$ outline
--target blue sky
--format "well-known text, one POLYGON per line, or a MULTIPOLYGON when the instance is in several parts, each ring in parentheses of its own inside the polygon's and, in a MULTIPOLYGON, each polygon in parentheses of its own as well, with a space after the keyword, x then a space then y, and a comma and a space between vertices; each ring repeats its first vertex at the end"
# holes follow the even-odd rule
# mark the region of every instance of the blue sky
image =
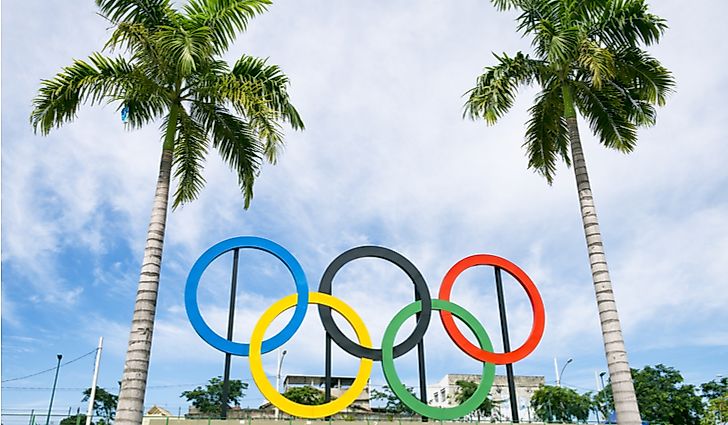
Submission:
MULTIPOLYGON (((221 240, 243 234, 269 238, 288 248, 303 265, 313 291, 328 263, 346 248, 377 243, 403 253, 422 271, 434 295, 445 272, 459 259, 478 252, 504 256, 522 267, 540 287, 548 312, 545 338, 533 355, 515 365, 516 373, 542 375, 553 382, 553 358, 575 358, 563 377, 564 383, 583 391, 594 389, 594 372, 606 369, 572 172, 562 165, 552 186, 527 169, 521 141, 534 88, 523 89, 512 111, 494 127, 461 119, 463 97, 483 67, 494 63, 491 52, 529 50, 529 43, 514 32, 514 13, 499 13, 486 1, 351 2, 280 0, 254 21, 225 57, 231 62, 244 52, 278 63, 292 80, 291 94, 308 127, 304 133, 287 132, 287 146, 278 166, 266 166, 257 180, 252 208, 244 211, 233 173, 212 153, 204 170, 207 184, 198 201, 170 213, 146 403, 187 411, 179 393, 222 373, 223 356, 198 338, 187 321, 183 303, 184 280, 192 264, 205 249, 221 240)), ((28 123, 30 103, 41 79, 50 77, 71 61, 101 48, 109 30, 91 0, 3 2, 2 21, 2 380, 53 367, 57 351, 70 360, 94 349, 99 335, 105 338, 99 384, 114 391, 121 372, 160 152, 159 131, 155 125, 139 131, 125 131, 114 106, 81 109, 77 121, 44 138, 34 135, 28 123)), ((661 44, 650 50, 676 73, 677 91, 659 112, 658 126, 641 131, 638 149, 629 156, 600 148, 582 120, 582 135, 632 367, 662 363, 679 368, 688 382, 697 384, 728 373, 728 288, 724 268, 728 262, 727 127, 725 51, 715 43, 723 37, 724 4, 689 7, 672 0, 651 5, 671 25, 661 44)), ((371 259, 347 266, 337 278, 334 293, 354 307, 366 321, 374 341, 379 341, 390 318, 411 299, 411 286, 393 267, 371 259)), ((294 288, 283 267, 264 254, 247 252, 242 257, 235 332, 237 340, 246 341, 260 312, 294 288)), ((477 315, 500 347, 492 275, 485 269, 468 271, 453 291, 453 299, 477 315)), ((283 373, 323 373, 323 330, 313 309, 289 344, 283 373)), ((477 373, 479 365, 457 350, 434 320, 426 337, 428 378, 434 383, 446 373, 477 373)), ((219 333, 224 333, 231 258, 223 257, 207 272, 199 290, 203 314, 219 333)), ((48 374, 2 384, 2 411, 46 409, 53 375, 48 374)), ((81 389, 89 386, 94 359, 90 356, 61 369, 55 405, 60 412, 81 406, 81 389)), ((513 346, 521 343, 531 326, 526 297, 511 280, 506 282, 513 346)), ((416 365, 414 352, 396 361, 403 381, 415 385, 416 365)), ((336 351, 334 374, 354 374, 357 360, 336 351)), ((246 359, 234 359, 233 378, 251 381, 246 359)), ((242 405, 258 406, 263 400, 252 385, 242 405)), ((275 354, 263 357, 267 370, 273 375, 275 354)), ((372 384, 383 385, 382 373, 375 367, 372 384)), ((282 316, 270 331, 286 322, 282 316)))

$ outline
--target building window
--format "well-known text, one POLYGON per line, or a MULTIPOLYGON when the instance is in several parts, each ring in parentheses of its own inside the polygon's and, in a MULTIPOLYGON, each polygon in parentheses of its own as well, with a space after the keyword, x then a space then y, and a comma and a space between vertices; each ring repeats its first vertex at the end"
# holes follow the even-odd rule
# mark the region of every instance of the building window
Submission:
POLYGON ((435 393, 434 396, 434 401, 436 402, 440 401, 438 399, 438 393, 435 393))

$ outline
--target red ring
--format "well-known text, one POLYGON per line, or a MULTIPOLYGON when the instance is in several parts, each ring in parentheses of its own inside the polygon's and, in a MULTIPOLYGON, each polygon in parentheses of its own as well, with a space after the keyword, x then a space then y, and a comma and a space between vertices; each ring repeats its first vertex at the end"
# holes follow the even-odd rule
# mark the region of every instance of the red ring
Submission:
POLYGON ((459 348, 476 360, 498 364, 509 364, 514 363, 524 358, 534 351, 543 336, 545 324, 545 314, 543 301, 533 281, 517 266, 504 258, 487 254, 479 254, 467 257, 456 263, 446 274, 441 285, 438 298, 442 300, 450 301, 452 286, 459 275, 468 268, 479 265, 499 267, 513 276, 525 290, 531 303, 534 320, 530 334, 525 342, 515 350, 507 353, 497 353, 486 351, 474 345, 460 332, 450 312, 440 310, 440 316, 447 333, 459 348))

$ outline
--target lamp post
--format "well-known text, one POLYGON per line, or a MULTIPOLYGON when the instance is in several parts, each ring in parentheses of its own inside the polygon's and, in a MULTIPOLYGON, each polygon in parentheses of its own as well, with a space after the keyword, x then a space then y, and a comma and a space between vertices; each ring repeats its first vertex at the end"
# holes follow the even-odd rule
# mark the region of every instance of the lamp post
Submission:
MULTIPOLYGON (((280 392, 280 382, 282 365, 284 358, 288 351, 279 349, 278 352, 277 370, 276 375, 276 391, 280 392)), ((275 406, 275 421, 279 420, 279 408, 275 406)))
MULTIPOLYGON (((605 389, 604 378, 607 372, 606 371, 602 371, 599 375, 600 380, 601 384, 601 390, 603 391, 605 389)), ((604 421, 605 419, 605 423, 608 423, 609 419, 609 415, 605 414, 604 421)), ((605 402, 606 404, 606 399, 605 402)))
POLYGON ((55 376, 53 385, 48 412, 46 420, 45 425, 49 425, 50 417, 53 403, 54 395, 57 383, 58 376, 62 357, 61 353, 57 354, 57 364, 55 376))
POLYGON ((563 375, 564 371, 569 364, 573 361, 573 358, 569 358, 562 368, 560 374, 558 371, 557 361, 554 357, 554 362, 555 368, 557 372, 556 377, 556 384, 559 388, 561 385, 561 376, 563 375))

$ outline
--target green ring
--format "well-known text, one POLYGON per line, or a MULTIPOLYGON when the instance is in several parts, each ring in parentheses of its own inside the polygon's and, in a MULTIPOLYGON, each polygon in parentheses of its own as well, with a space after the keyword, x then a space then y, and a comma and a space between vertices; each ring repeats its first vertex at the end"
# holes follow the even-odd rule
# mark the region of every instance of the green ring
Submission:
MULTIPOLYGON (((422 310, 421 300, 408 305, 398 312, 387 327, 382 340, 382 367, 385 378, 391 390, 403 403, 415 412, 425 417, 441 420, 448 420, 463 417, 476 409, 488 395, 495 376, 495 365, 490 363, 483 363, 482 378, 476 390, 470 398, 458 406, 447 408, 434 407, 423 403, 408 391, 397 375, 394 364, 393 349, 394 341, 397 333, 404 321, 422 310)), ((486 331, 477 319, 461 306, 448 301, 437 299, 432 299, 432 309, 448 311, 465 322, 477 337, 481 348, 487 351, 493 351, 492 344, 486 331)))

